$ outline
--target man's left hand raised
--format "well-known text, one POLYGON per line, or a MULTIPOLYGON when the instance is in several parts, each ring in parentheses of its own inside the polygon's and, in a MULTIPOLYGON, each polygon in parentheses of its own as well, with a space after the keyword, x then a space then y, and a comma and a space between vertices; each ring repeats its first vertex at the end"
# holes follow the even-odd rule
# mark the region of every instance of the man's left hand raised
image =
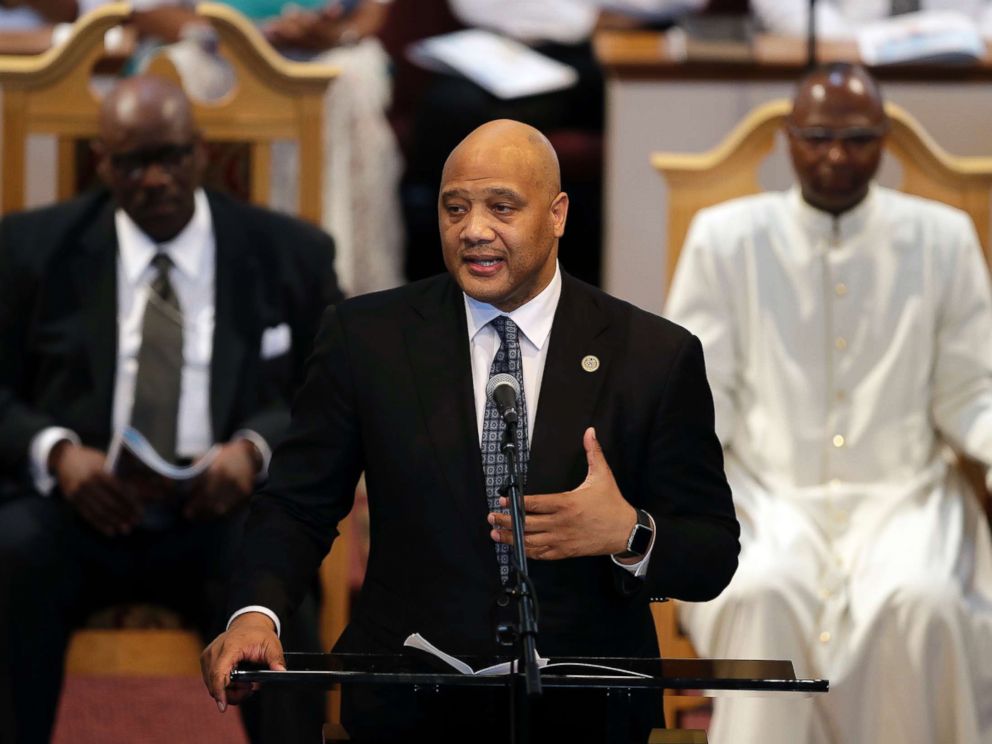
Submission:
MULTIPOLYGON (((637 520, 637 512, 621 494, 592 427, 584 432, 583 442, 588 464, 587 478, 576 489, 562 493, 524 496, 525 522, 525 551, 528 558, 552 560, 571 557, 615 554, 627 549, 627 540, 637 520)), ((513 538, 511 515, 493 512, 488 519, 493 528, 490 535, 495 541, 512 544, 513 538)), ((507 499, 502 497, 501 506, 508 506, 507 499)))

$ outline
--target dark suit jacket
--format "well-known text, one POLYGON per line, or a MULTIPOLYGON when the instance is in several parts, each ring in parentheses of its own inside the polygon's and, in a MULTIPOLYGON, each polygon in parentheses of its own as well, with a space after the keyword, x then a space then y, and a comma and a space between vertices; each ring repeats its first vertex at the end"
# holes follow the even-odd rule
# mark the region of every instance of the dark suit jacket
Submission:
MULTIPOLYGON (((117 351, 116 236, 113 215, 115 206, 107 192, 97 192, 60 204, 4 217, 0 227, 0 474, 23 478, 31 439, 40 430, 54 424, 77 431, 84 444, 103 449, 109 445, 117 351)), ((225 442, 237 429, 252 429, 274 444, 286 428, 290 397, 297 387, 324 307, 340 298, 333 267, 333 243, 325 233, 303 222, 208 192, 216 243, 215 325, 210 386, 211 421, 215 439, 225 442), (286 323, 291 328, 292 346, 285 355, 263 360, 260 353, 262 331, 286 323)))
MULTIPOLYGON (((259 603, 284 616, 298 602, 351 504, 356 479, 364 469, 369 496, 371 548, 364 587, 338 650, 398 652, 406 635, 417 631, 445 650, 458 653, 494 654, 490 616, 492 602, 500 587, 494 545, 490 538, 475 412, 463 294, 445 274, 395 290, 354 298, 326 312, 287 436, 273 459, 268 486, 253 501, 242 558, 243 572, 235 580, 231 609, 259 603)), ((657 656, 657 645, 647 599, 659 595, 697 601, 713 598, 726 586, 737 566, 739 531, 713 425, 713 407, 698 340, 683 329, 566 276, 551 334, 530 452, 527 493, 559 492, 577 487, 588 473, 581 435, 593 424, 625 499, 655 516, 658 532, 646 580, 635 579, 605 556, 529 563, 540 605, 539 651, 544 655, 657 656), (584 372, 580 361, 590 353, 601 360, 597 372, 584 372)))

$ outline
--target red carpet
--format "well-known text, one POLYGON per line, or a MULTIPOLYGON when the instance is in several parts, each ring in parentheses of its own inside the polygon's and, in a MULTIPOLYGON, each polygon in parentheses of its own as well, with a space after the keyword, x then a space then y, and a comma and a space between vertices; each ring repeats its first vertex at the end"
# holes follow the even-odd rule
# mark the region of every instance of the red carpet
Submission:
POLYGON ((214 702, 207 694, 201 680, 195 677, 129 677, 68 675, 57 718, 53 744, 219 744, 247 744, 237 709, 220 714, 214 702))

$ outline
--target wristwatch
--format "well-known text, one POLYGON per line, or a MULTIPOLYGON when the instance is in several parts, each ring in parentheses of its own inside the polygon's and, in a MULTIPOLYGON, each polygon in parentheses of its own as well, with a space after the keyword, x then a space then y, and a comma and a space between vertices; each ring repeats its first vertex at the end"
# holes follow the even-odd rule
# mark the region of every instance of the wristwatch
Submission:
POLYGON ((637 521, 628 537, 626 550, 613 555, 618 559, 643 558, 650 547, 654 532, 651 519, 645 510, 637 509, 637 521))

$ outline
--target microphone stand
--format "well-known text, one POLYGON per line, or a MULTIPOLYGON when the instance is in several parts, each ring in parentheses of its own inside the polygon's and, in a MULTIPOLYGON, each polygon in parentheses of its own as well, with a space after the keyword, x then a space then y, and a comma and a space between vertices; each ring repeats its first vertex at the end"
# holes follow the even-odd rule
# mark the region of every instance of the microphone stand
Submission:
POLYGON ((815 68, 817 64, 816 14, 816 0, 809 0, 809 11, 807 33, 807 71, 811 70, 815 68))
POLYGON ((510 505, 514 538, 511 553, 515 570, 507 593, 517 600, 519 625, 515 638, 519 644, 518 659, 524 668, 526 697, 523 701, 524 709, 520 720, 519 733, 515 713, 517 690, 517 665, 511 666, 511 681, 510 700, 512 741, 526 742, 528 738, 528 715, 529 699, 542 695, 542 685, 537 661, 536 638, 538 632, 534 597, 527 567, 527 560, 524 547, 524 513, 516 439, 517 415, 514 410, 511 415, 507 415, 502 448, 508 464, 508 479, 504 489, 510 505))

